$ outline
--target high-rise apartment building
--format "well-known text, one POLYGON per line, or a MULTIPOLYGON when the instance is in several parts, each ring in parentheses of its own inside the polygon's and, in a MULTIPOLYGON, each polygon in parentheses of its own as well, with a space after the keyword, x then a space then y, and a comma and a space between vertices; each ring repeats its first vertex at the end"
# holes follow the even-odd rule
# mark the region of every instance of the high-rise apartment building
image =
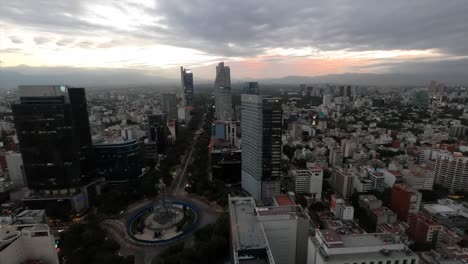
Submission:
POLYGON ((447 189, 451 192, 458 190, 468 191, 468 158, 464 157, 462 153, 451 153, 447 151, 436 153, 436 160, 434 170, 434 183, 442 186, 447 189))
POLYGON ((55 199, 60 202, 68 199, 71 203, 69 208, 79 213, 88 207, 88 196, 92 195, 91 189, 84 190, 83 187, 88 187, 96 183, 96 169, 88 115, 87 104, 84 88, 70 88, 66 86, 19 86, 20 104, 14 104, 12 108, 27 182, 27 186, 35 192, 33 196, 26 199, 36 204, 43 209, 45 205, 38 205, 39 201, 47 203, 55 199))
POLYGON ((177 101, 176 94, 174 93, 164 93, 162 94, 161 103, 161 110, 165 113, 166 113, 168 120, 177 120, 178 116, 177 101))
POLYGON ((332 174, 332 185, 335 191, 340 194, 343 198, 347 199, 348 198, 353 194, 355 177, 354 173, 348 169, 342 168, 341 168, 337 170, 332 174))
POLYGON ((282 109, 280 99, 266 96, 247 94, 243 94, 241 98, 242 106, 242 120, 241 124, 242 144, 242 187, 252 195, 257 200, 267 203, 271 203, 273 195, 280 193, 281 156, 282 140, 282 109))
POLYGON ((194 87, 193 78, 193 74, 191 70, 190 69, 186 69, 183 67, 181 67, 181 87, 180 96, 181 102, 179 112, 179 119, 183 119, 181 120, 188 122, 190 119, 190 111, 192 110, 193 106, 194 87))

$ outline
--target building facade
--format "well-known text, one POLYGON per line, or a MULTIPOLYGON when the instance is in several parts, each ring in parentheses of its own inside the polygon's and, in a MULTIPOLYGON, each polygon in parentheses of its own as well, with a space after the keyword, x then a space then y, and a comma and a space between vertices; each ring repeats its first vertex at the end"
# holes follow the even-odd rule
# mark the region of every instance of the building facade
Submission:
POLYGON ((398 216, 398 219, 407 223, 409 214, 412 214, 416 213, 420 210, 422 197, 421 193, 403 184, 394 184, 392 188, 390 207, 398 216))
POLYGON ((242 188, 249 192, 256 200, 271 204, 273 195, 280 193, 280 188, 282 137, 282 111, 280 99, 264 96, 247 94, 243 94, 241 98, 242 104, 242 120, 241 124, 242 144, 242 188))
POLYGON ((457 190, 468 191, 468 158, 464 157, 462 153, 438 152, 440 153, 436 153, 436 158, 434 170, 434 183, 438 184, 448 189, 451 193, 457 190))
POLYGON ((181 101, 178 116, 182 121, 189 122, 190 118, 190 112, 193 108, 194 86, 193 78, 193 74, 191 70, 181 67, 181 84, 180 97, 181 101))
POLYGON ((64 200, 71 201, 72 205, 65 205, 65 207, 72 208, 77 212, 86 210, 89 205, 89 199, 99 193, 96 184, 102 180, 97 177, 94 152, 92 144, 86 97, 84 88, 71 88, 63 86, 19 86, 20 103, 14 104, 12 108, 23 161, 25 174, 28 188, 35 193, 24 201, 30 203, 31 208, 45 208, 44 204, 57 203, 63 204, 64 200))
POLYGON ((124 183, 134 181, 136 181, 143 173, 144 164, 140 144, 135 140, 115 140, 111 141, 107 140, 94 144, 94 147, 96 155, 96 162, 98 170, 101 176, 105 177, 107 182, 114 183, 124 183))
POLYGON ((178 119, 177 100, 176 93, 163 93, 161 99, 161 109, 167 116, 168 120, 176 120, 178 119))
POLYGON ((34 224, 30 225, 8 225, 0 227, 0 258, 2 264, 15 264, 22 263, 27 260, 43 261, 38 263, 58 264, 59 261, 55 246, 54 247, 55 242, 53 234, 50 231, 48 226, 44 224, 34 224))
POLYGON ((215 116, 217 120, 226 120, 224 121, 231 120, 233 117, 231 88, 230 69, 228 66, 224 66, 224 62, 220 62, 216 68, 215 89, 215 116))
POLYGON ((321 194, 323 182, 323 170, 318 167, 309 167, 311 168, 296 169, 292 171, 295 179, 295 192, 301 194, 306 194, 311 195, 315 199, 321 199, 321 194))
POLYGON ((406 248, 406 245, 396 236, 392 234, 384 234, 380 233, 356 235, 341 235, 333 230, 326 229, 317 231, 314 237, 309 237, 308 250, 308 264, 353 264, 357 263, 362 264, 394 264, 398 263, 415 264, 420 263, 417 254, 406 248))

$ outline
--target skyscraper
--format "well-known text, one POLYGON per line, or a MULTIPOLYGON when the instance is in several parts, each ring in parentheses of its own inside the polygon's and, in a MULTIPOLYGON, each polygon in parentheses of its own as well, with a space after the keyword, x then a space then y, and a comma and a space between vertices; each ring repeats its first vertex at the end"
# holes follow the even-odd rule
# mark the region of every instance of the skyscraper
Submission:
POLYGON ((191 70, 190 69, 186 69, 183 67, 181 67, 181 90, 180 94, 181 102, 180 108, 181 107, 180 111, 181 115, 179 115, 180 119, 184 120, 185 121, 189 121, 190 117, 190 111, 192 110, 193 106, 194 87, 193 80, 193 74, 191 70))
POLYGON ((163 93, 162 96, 161 103, 161 107, 163 112, 166 113, 168 120, 177 120, 178 116, 177 107, 177 101, 176 94, 174 93, 163 93))
POLYGON ((243 94, 241 98, 242 108, 242 120, 241 124, 242 144, 242 187, 247 191, 256 199, 265 203, 271 203, 273 195, 280 193, 281 146, 282 126, 282 111, 280 99, 266 96, 247 94, 243 94))
POLYGON ((246 82, 244 85, 242 94, 254 94, 258 95, 259 93, 259 86, 258 82, 246 82))
POLYGON ((158 114, 149 115, 147 116, 148 122, 150 129, 150 139, 152 142, 156 142, 157 148, 157 153, 160 154, 165 155, 166 153, 166 147, 168 131, 166 114, 162 113, 158 113, 158 114))
POLYGON ((216 68, 215 88, 218 87, 231 87, 230 70, 231 69, 227 66, 224 66, 224 62, 220 62, 216 68))
POLYGON ((88 195, 92 194, 82 188, 89 185, 96 180, 96 169, 94 161, 94 153, 91 138, 85 90, 81 88, 70 88, 66 86, 19 86, 20 103, 12 106, 13 112, 28 187, 35 191, 34 198, 28 199, 39 201, 46 195, 48 201, 56 197, 60 201, 67 199, 71 201, 68 208, 80 213, 88 207, 88 195))
POLYGON ((224 66, 224 62, 220 62, 216 68, 215 91, 215 113, 216 119, 226 121, 232 119, 233 112, 232 111, 232 99, 231 90, 230 73, 230 69, 228 66, 224 66))

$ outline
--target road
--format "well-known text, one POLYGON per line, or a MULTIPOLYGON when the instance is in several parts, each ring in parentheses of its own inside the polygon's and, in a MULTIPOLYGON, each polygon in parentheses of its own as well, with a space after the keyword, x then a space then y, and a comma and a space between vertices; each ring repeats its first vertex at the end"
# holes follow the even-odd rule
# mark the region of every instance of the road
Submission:
MULTIPOLYGON (((155 257, 166 249, 170 245, 154 245, 138 243, 129 237, 126 230, 126 224, 127 218, 140 208, 150 205, 155 200, 145 200, 135 204, 131 205, 127 208, 127 212, 117 219, 108 219, 104 221, 101 226, 107 230, 108 232, 121 246, 119 253, 124 256, 132 255, 135 256, 135 264, 150 264, 155 257)), ((174 178, 167 192, 167 196, 172 199, 186 202, 191 204, 199 210, 199 219, 197 229, 209 224, 214 223, 219 216, 219 210, 210 205, 194 195, 188 195, 185 190, 187 168, 193 161, 192 157, 196 143, 198 138, 194 136, 194 140, 187 150, 181 163, 176 171, 174 178)), ((191 235, 181 239, 188 244, 192 244, 193 240, 191 235)), ((200 126, 205 122, 201 122, 200 126)))

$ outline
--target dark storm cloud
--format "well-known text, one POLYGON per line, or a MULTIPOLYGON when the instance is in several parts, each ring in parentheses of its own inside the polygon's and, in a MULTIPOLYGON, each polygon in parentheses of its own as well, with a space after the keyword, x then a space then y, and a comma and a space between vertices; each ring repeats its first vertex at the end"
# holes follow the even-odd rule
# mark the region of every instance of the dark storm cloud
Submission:
POLYGON ((92 26, 87 23, 80 22, 78 15, 80 14, 82 10, 78 1, 41 0, 34 1, 22 0, 16 0, 14 1, 6 1, 2 3, 2 8, 0 8, 0 19, 21 26, 31 26, 40 29, 44 29, 55 32, 58 31, 73 32, 81 28, 88 28, 92 26))
MULTIPOLYGON (((157 9, 148 8, 135 3, 113 2, 114 7, 126 12, 129 6, 136 7, 153 16, 162 18, 161 23, 167 26, 167 30, 159 25, 141 27, 125 33, 151 40, 157 43, 197 49, 212 54, 224 56, 249 56, 261 54, 267 48, 281 47, 286 48, 298 48, 308 46, 317 47, 322 50, 333 50, 346 49, 353 50, 438 49, 451 54, 464 55, 468 54, 468 2, 464 0, 442 1, 438 0, 384 1, 367 0, 357 1, 334 0, 326 1, 313 1, 307 0, 285 1, 254 0, 234 1, 193 0, 182 3, 171 0, 161 0, 156 3, 157 9)), ((97 25, 82 19, 86 15, 87 5, 99 1, 75 1, 41 0, 37 1, 18 0, 5 2, 0 10, 0 19, 20 26, 25 25, 48 31, 76 34, 109 31, 122 33, 121 29, 116 29, 112 26, 97 25)))
POLYGON ((468 54, 468 30, 468 2, 463 0, 447 1, 430 0, 396 1, 283 1, 254 0, 250 1, 217 1, 215 5, 211 0, 186 1, 183 5, 176 1, 164 0, 159 2, 158 9, 165 15, 167 24, 175 35, 184 37, 188 45, 211 52, 226 55, 251 55, 259 53, 266 47, 282 47, 286 48, 312 46, 325 50, 347 49, 354 50, 425 49, 440 49, 446 52, 456 54, 468 54), (235 44, 231 49, 227 43, 235 44))

